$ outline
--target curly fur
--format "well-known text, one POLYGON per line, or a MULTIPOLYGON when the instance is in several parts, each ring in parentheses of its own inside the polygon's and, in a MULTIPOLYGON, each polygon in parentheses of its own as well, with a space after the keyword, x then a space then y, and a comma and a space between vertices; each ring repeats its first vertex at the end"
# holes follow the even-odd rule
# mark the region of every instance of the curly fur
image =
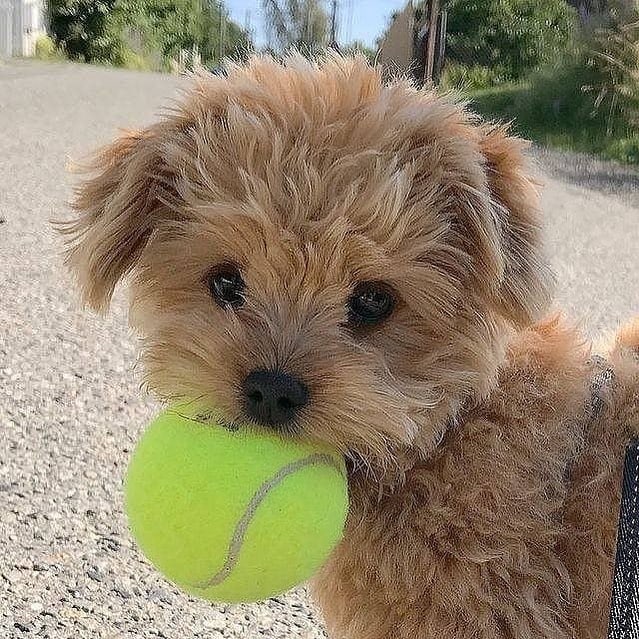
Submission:
POLYGON ((87 304, 104 311, 119 280, 130 275, 132 322, 141 333, 147 383, 161 398, 207 397, 234 419, 242 418, 241 381, 254 368, 281 368, 303 379, 312 397, 296 423, 303 435, 336 445, 351 461, 350 485, 352 505, 345 537, 313 584, 333 637, 356 639, 603 637, 606 620, 623 448, 631 434, 638 432, 639 323, 621 332, 609 357, 617 376, 600 417, 589 421, 586 409, 594 370, 587 343, 560 317, 546 317, 552 280, 541 247, 537 191, 524 163, 523 144, 502 128, 484 124, 453 100, 399 81, 386 85, 364 59, 329 56, 315 64, 293 55, 281 63, 257 56, 246 65, 230 67, 227 77, 198 76, 183 99, 145 131, 128 133, 100 153, 75 198, 76 218, 62 227, 69 238, 68 260, 87 304), (346 301, 356 282, 379 279, 395 291, 399 304, 387 322, 365 331, 346 328, 346 301), (211 268, 228 261, 239 265, 248 287, 244 307, 225 311, 211 301, 204 279, 211 268))

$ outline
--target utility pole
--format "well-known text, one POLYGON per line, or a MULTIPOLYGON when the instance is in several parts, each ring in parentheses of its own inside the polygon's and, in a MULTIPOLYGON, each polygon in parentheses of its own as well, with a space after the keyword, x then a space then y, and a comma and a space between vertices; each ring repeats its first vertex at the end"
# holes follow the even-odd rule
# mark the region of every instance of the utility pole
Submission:
POLYGON ((438 32, 439 12, 439 0, 426 0, 428 27, 426 58, 424 81, 424 85, 428 86, 433 84, 436 46, 438 32))
POLYGON ((446 5, 440 10, 439 21, 438 46, 435 58, 433 74, 433 81, 435 84, 439 84, 444 66, 446 51, 446 38, 447 32, 448 10, 446 5))
POLYGON ((338 7, 337 0, 332 0, 331 17, 331 25, 329 47, 339 51, 339 46, 337 42, 337 11, 338 7))

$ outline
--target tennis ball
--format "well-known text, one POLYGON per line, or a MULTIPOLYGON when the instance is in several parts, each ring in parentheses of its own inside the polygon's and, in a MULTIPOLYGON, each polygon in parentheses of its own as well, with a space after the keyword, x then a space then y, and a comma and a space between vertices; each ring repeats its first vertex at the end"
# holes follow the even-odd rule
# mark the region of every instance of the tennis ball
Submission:
POLYGON ((167 409, 154 420, 140 441, 131 459, 125 484, 127 512, 132 533, 145 555, 167 578, 189 593, 206 599, 231 603, 257 601, 283 592, 309 578, 324 562, 341 537, 348 508, 347 482, 343 458, 333 450, 245 425, 228 424, 214 411, 203 412, 187 405, 167 409))

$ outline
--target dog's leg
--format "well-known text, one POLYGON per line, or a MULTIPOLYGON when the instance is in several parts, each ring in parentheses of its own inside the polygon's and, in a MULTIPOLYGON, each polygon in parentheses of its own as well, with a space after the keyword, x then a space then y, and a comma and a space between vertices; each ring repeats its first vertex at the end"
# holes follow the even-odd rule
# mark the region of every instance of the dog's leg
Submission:
POLYGON ((639 319, 619 332, 608 354, 609 380, 597 393, 595 400, 600 406, 587 428, 583 452, 571 472, 565 519, 567 526, 566 535, 562 545, 565 562, 569 570, 574 587, 571 614, 578 639, 600 639, 605 636, 610 601, 624 450, 629 440, 639 433, 639 319))

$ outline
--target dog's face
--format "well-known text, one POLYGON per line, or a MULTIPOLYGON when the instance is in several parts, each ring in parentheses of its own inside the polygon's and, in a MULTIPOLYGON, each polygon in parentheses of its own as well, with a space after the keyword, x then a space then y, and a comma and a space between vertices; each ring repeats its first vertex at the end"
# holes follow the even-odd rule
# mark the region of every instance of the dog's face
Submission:
POLYGON ((473 401, 491 386, 509 330, 530 322, 545 305, 547 273, 539 257, 535 191, 524 173, 519 143, 500 130, 479 126, 457 105, 399 83, 384 87, 377 72, 361 60, 328 59, 316 67, 295 57, 284 64, 258 58, 222 77, 200 77, 182 104, 149 129, 122 137, 97 157, 95 176, 81 186, 75 204, 80 216, 65 228, 72 238, 68 258, 79 279, 86 302, 101 310, 107 305, 117 281, 131 273, 132 320, 143 336, 143 358, 149 385, 164 398, 193 397, 211 400, 233 420, 249 418, 281 431, 321 439, 367 459, 387 461, 401 448, 417 448, 425 454, 435 446, 448 420, 463 403, 473 401))

